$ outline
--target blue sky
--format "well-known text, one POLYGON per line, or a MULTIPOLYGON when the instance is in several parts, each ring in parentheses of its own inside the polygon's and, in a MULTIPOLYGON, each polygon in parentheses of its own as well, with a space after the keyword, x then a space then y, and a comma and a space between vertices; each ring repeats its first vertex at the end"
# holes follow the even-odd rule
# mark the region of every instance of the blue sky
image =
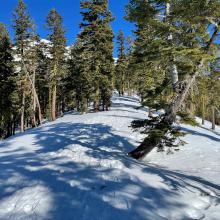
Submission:
MULTIPOLYGON (((64 20, 64 26, 66 30, 66 36, 68 40, 68 45, 70 45, 75 41, 77 33, 79 32, 79 24, 81 20, 80 9, 80 0, 25 0, 25 2, 28 6, 29 13, 30 13, 33 19, 37 25, 37 30, 42 38, 47 38, 47 31, 45 28, 45 20, 48 13, 51 8, 56 8, 62 16, 64 20)), ((123 17, 125 14, 124 9, 125 5, 130 1, 128 0, 110 0, 110 9, 115 17, 116 19, 112 24, 112 26, 114 33, 118 33, 119 29, 122 29, 125 33, 126 37, 132 35, 132 29, 135 27, 130 23, 124 20, 123 17)), ((15 8, 17 4, 17 0, 0 0, 0 21, 6 24, 13 39, 13 31, 11 26, 12 24, 12 13, 15 8)), ((114 56, 116 56, 116 49, 114 52, 114 56)))

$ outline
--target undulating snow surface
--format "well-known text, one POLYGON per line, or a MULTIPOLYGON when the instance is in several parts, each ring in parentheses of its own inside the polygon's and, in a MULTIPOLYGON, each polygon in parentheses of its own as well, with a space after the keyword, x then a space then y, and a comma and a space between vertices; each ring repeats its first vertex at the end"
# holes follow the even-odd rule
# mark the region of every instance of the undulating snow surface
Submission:
POLYGON ((184 139, 189 143, 173 154, 169 154, 153 152, 143 161, 139 162, 127 157, 126 153, 133 149, 142 138, 140 134, 132 132, 129 126, 132 120, 148 117, 145 109, 136 109, 139 104, 137 98, 125 97, 114 97, 112 111, 81 115, 74 113, 68 114, 52 123, 48 123, 39 128, 30 130, 24 134, 20 134, 1 143, 0 148, 0 220, 112 220, 184 220, 197 219, 220 220, 220 136, 204 129, 187 126, 181 126, 189 133, 184 139))

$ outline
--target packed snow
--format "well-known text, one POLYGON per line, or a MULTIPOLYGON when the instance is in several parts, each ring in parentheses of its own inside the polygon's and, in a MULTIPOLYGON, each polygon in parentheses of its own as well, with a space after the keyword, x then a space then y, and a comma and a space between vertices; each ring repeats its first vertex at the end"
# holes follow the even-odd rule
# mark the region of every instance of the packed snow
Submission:
POLYGON ((83 116, 75 112, 70 113, 54 122, 47 123, 38 128, 29 130, 23 134, 19 134, 0 143, 0 220, 7 220, 127 220, 194 220, 198 219, 215 220, 220 220, 220 136, 206 129, 182 125, 182 129, 189 134, 183 139, 188 143, 173 154, 159 153, 155 150, 143 161, 136 161, 126 156, 128 152, 136 147, 143 137, 139 133, 133 132, 130 126, 131 121, 148 117, 146 108, 140 108, 138 97, 119 97, 115 96, 112 100, 112 109, 108 112, 90 113, 83 116))

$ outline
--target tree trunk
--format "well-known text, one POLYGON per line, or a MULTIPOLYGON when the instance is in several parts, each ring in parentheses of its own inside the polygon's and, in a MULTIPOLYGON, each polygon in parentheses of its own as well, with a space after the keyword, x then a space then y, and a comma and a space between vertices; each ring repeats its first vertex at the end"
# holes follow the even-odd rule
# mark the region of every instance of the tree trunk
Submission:
POLYGON ((87 98, 82 98, 82 100, 80 104, 81 104, 80 110, 82 114, 86 114, 88 110, 87 107, 87 98))
POLYGON ((149 108, 148 111, 148 117, 152 117, 153 116, 152 109, 153 108, 149 108))
POLYGON ((205 123, 205 99, 203 95, 202 97, 202 125, 206 124, 205 123))
POLYGON ((212 130, 215 130, 215 108, 216 107, 212 106, 212 130))
POLYGON ((25 93, 23 90, 22 95, 21 111, 20 123, 20 127, 21 133, 23 133, 25 129, 25 125, 23 124, 25 124, 24 120, 25 108, 25 93))
POLYGON ((128 80, 128 96, 131 96, 131 91, 130 84, 130 80, 128 80))
POLYGON ((34 86, 35 88, 35 69, 33 72, 32 84, 33 83, 32 89, 33 101, 33 111, 32 115, 33 113, 32 118, 32 127, 36 127, 37 126, 36 121, 36 104, 35 91, 34 86))
MULTIPOLYGON (((42 122, 42 119, 41 108, 37 92, 36 93, 35 82, 36 68, 34 67, 33 73, 34 83, 32 80, 30 76, 27 68, 24 62, 22 61, 24 63, 22 63, 24 71, 25 71, 28 78, 31 86, 32 88, 33 94, 35 101, 36 104, 38 108, 38 115, 39 123, 41 126, 42 122)), ((35 108, 36 110, 36 107, 35 108)), ((35 120, 36 122, 36 119, 35 120)))
POLYGON ((52 92, 51 96, 52 94, 51 101, 51 120, 54 121, 56 120, 56 89, 57 91, 56 85, 53 85, 52 88, 52 92))
POLYGON ((64 116, 63 105, 63 101, 61 101, 60 104, 60 117, 63 117, 64 116))
POLYGON ((195 107, 193 102, 191 100, 190 105, 190 113, 189 113, 192 118, 195 116, 195 107))
POLYGON ((51 97, 50 95, 51 102, 50 111, 51 109, 50 115, 52 116, 50 116, 52 121, 55 121, 56 119, 56 100, 57 88, 57 84, 56 80, 57 80, 58 63, 55 61, 53 68, 52 74, 51 85, 51 91, 50 93, 51 97))
POLYGON ((15 121, 15 116, 13 115, 12 128, 12 135, 15 135, 16 122, 15 121))
MULTIPOLYGON (((170 68, 171 79, 174 92, 175 91, 179 90, 178 89, 178 85, 177 87, 179 80, 179 79, 177 67, 175 63, 175 57, 173 57, 171 61, 170 68)), ((171 6, 170 2, 167 2, 166 5, 166 12, 165 21, 168 21, 169 23, 170 15, 170 10, 171 6)), ((169 33, 168 40, 169 41, 170 41, 172 45, 173 43, 173 37, 172 33, 169 33)))

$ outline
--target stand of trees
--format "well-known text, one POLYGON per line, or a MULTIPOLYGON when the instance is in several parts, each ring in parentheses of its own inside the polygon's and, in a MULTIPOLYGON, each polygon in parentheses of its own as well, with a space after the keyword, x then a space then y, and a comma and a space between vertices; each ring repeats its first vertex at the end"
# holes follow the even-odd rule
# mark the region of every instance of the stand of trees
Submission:
POLYGON ((83 17, 82 21, 80 25, 81 30, 77 38, 77 42, 71 47, 66 47, 65 31, 63 25, 63 19, 56 9, 52 9, 49 13, 46 19, 46 27, 49 32, 47 40, 41 40, 36 32, 34 23, 31 18, 26 5, 23 0, 19 0, 16 8, 13 14, 13 26, 15 34, 15 38, 12 44, 11 40, 4 24, 0 24, 0 109, 0 138, 5 138, 15 134, 15 131, 18 127, 22 133, 28 128, 37 126, 42 124, 43 119, 47 119, 53 121, 59 116, 63 116, 64 112, 75 108, 82 113, 86 113, 90 104, 93 104, 94 111, 104 110, 108 110, 110 106, 110 100, 114 86, 113 80, 114 76, 113 41, 114 35, 109 24, 114 20, 108 6, 108 0, 94 1, 89 0, 85 1, 81 1, 81 13, 83 17))

